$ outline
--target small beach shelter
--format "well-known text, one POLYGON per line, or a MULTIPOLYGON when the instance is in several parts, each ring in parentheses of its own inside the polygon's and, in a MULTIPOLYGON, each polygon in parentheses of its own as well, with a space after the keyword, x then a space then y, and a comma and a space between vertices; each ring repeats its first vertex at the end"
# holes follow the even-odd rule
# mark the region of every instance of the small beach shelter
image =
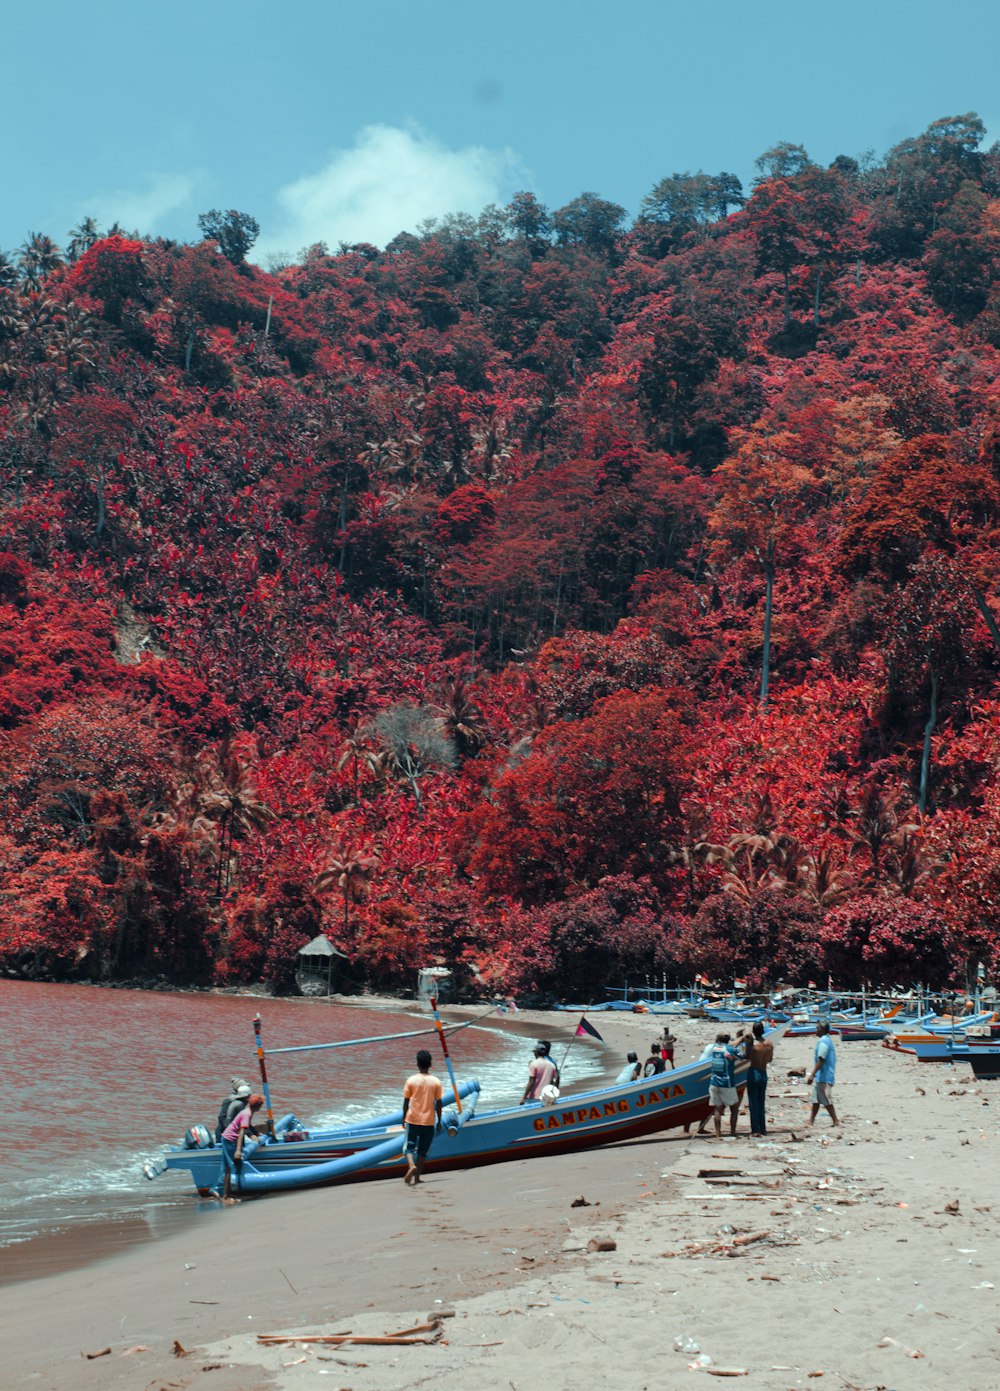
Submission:
POLYGON ((427 1007, 432 997, 442 1000, 452 999, 454 992, 453 978, 451 969, 438 966, 418 969, 417 998, 422 1006, 427 1007))
POLYGON ((331 993, 334 965, 337 960, 348 961, 347 955, 332 944, 324 933, 320 933, 297 952, 296 982, 301 994, 314 996, 331 993))

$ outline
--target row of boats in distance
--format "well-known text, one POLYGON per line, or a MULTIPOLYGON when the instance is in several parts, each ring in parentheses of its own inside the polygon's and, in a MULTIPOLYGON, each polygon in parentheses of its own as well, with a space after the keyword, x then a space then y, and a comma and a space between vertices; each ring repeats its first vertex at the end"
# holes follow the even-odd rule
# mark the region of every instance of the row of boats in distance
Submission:
POLYGON ((813 1034, 819 1022, 829 1023, 830 1031, 844 1042, 881 1041, 886 1048, 916 1056, 921 1061, 968 1061, 978 1079, 1000 1078, 1000 1016, 979 996, 950 997, 952 1009, 942 1008, 949 997, 925 996, 922 991, 899 995, 844 994, 781 991, 759 996, 740 995, 735 991, 725 997, 647 987, 644 991, 626 987, 608 993, 617 997, 595 1005, 560 1005, 555 1008, 571 1012, 629 1011, 635 1013, 708 1020, 748 1027, 759 1020, 772 1024, 784 1023, 788 1038, 813 1034), (929 1008, 932 998, 938 1008, 929 1008))
MULTIPOLYGON (((601 1146, 700 1122, 710 1114, 709 1089, 711 1063, 701 1059, 654 1076, 565 1094, 554 1104, 481 1108, 478 1080, 456 1081, 446 1093, 442 1132, 434 1141, 427 1171, 465 1168, 601 1146)), ((1000 1078, 1000 1022, 995 1011, 976 1008, 980 1000, 969 1001, 970 1013, 927 1009, 927 997, 851 997, 800 993, 719 999, 691 994, 667 999, 665 990, 658 998, 621 998, 598 1005, 561 1007, 571 1012, 624 1009, 643 1014, 684 1016, 747 1026, 763 1019, 770 1039, 814 1033, 819 1022, 826 1022, 842 1041, 881 1040, 883 1046, 928 1061, 969 1061, 977 1077, 1000 1078)), ((235 1180, 237 1193, 251 1195, 401 1176, 405 1168, 401 1110, 350 1126, 306 1130, 292 1113, 271 1122, 268 1132, 245 1147, 243 1167, 235 1180)), ((166 1172, 186 1173, 199 1193, 206 1196, 221 1180, 222 1154, 203 1126, 197 1126, 161 1156, 142 1165, 148 1179, 166 1172)), ((415 1035, 403 1034, 310 1046, 320 1049, 369 1044, 415 1035)), ((270 1098, 257 1017, 257 1048, 270 1117, 270 1098)), ((743 1093, 748 1065, 744 1059, 736 1066, 736 1086, 743 1093)), ((298 1046, 269 1050, 271 1054, 307 1051, 298 1046)), ((469 1024, 440 1028, 442 1036, 469 1024)))

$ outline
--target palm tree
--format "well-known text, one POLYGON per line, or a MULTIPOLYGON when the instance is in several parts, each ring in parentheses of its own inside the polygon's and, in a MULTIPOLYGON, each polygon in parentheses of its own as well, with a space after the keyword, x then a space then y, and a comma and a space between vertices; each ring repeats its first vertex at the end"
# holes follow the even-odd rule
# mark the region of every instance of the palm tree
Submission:
POLYGON ((867 850, 870 856, 872 877, 878 879, 882 852, 901 836, 916 830, 915 824, 901 822, 899 811, 901 798, 898 793, 880 790, 874 783, 868 783, 864 789, 859 805, 852 815, 856 823, 856 828, 851 834, 851 839, 854 844, 867 850))
POLYGON ((350 765, 352 772, 353 801, 358 802, 360 791, 360 772, 362 765, 378 780, 385 776, 386 758, 384 753, 373 745, 371 724, 355 716, 349 721, 337 763, 337 770, 341 771, 350 765))
POLYGON ((77 385, 87 369, 95 367, 97 349, 96 322, 73 301, 66 305, 61 316, 56 322, 48 337, 47 352, 50 357, 63 363, 68 377, 77 385))
POLYGON ((94 245, 100 238, 100 233, 94 217, 85 217, 75 228, 70 231, 67 247, 67 257, 70 263, 74 263, 94 245))
POLYGON ((339 843, 334 844, 322 868, 313 881, 313 887, 316 892, 323 893, 334 887, 339 888, 343 896, 343 924, 345 940, 349 929, 349 907, 351 900, 357 901, 378 864, 380 857, 377 851, 365 852, 359 848, 339 843))
POLYGON ((442 716, 446 730, 454 741, 460 757, 469 757, 486 743, 487 734, 482 712, 473 699, 470 688, 464 677, 458 676, 444 681, 438 689, 436 708, 442 716))
POLYGON ((228 737, 221 742, 216 753, 216 767, 209 769, 207 786, 198 799, 200 808, 209 819, 219 823, 219 854, 216 891, 218 898, 230 887, 232 879, 233 846, 236 832, 262 826, 273 818, 273 813, 260 798, 250 768, 228 737))
POLYGON ((50 273, 63 263, 61 253, 56 244, 46 234, 32 233, 20 249, 19 264, 22 279, 27 288, 37 291, 50 273))

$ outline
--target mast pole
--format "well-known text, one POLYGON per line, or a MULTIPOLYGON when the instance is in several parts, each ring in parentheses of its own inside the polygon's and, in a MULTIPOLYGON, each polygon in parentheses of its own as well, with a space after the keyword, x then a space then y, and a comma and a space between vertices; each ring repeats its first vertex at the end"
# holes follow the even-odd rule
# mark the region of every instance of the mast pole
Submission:
POLYGON ((438 1032, 450 1081, 455 1099, 456 1109, 460 1115, 462 1111, 462 1105, 454 1072, 448 1049, 446 1036, 438 1013, 436 996, 431 996, 430 1004, 436 1028, 438 1032))
POLYGON ((274 1138, 275 1134, 273 1113, 266 1068, 265 1053, 262 1041, 261 1026, 261 1018, 259 1011, 254 1020, 254 1028, 257 1056, 266 1108, 268 1133, 274 1138))

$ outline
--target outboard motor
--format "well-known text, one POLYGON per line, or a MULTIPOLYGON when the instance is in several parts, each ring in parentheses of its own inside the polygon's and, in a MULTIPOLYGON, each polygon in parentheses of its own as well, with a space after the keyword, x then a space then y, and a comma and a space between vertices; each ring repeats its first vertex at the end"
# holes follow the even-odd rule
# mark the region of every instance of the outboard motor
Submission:
POLYGON ((204 1125, 194 1124, 184 1132, 183 1145, 185 1149, 206 1149, 212 1146, 213 1141, 210 1132, 204 1125))

